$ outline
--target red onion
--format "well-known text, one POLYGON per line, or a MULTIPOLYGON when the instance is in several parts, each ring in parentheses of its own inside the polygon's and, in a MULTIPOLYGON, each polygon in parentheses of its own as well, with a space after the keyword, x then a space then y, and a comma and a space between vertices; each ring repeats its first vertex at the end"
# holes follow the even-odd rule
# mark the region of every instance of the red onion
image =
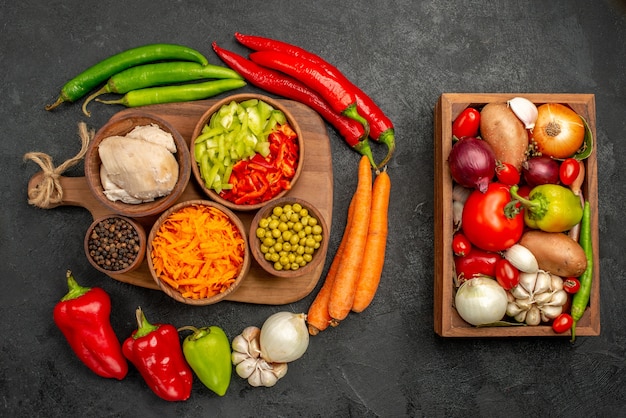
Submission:
POLYGON ((525 181, 532 187, 544 184, 557 184, 559 180, 559 166, 558 162, 547 156, 539 156, 537 157, 533 157, 529 159, 522 164, 522 170, 525 181))
POLYGON ((487 189, 488 184, 493 178, 495 174, 496 162, 496 157, 490 145, 483 140, 473 137, 466 137, 457 141, 453 146, 448 158, 451 175, 454 181, 465 187, 477 189, 484 193, 487 189))

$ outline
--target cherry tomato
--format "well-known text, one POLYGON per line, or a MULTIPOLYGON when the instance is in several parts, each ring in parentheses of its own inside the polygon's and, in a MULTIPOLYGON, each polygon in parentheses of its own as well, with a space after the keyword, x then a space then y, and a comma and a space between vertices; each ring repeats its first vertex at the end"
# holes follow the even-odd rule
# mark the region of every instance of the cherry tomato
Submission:
POLYGON ((562 184, 567 186, 571 184, 575 181, 578 176, 580 172, 580 166, 578 160, 571 158, 566 158, 561 164, 559 170, 559 178, 562 184))
POLYGON ((464 234, 459 232, 453 235, 452 248, 455 255, 460 256, 468 255, 472 247, 471 243, 464 234))
POLYGON ((520 174, 518 170, 512 164, 504 162, 499 162, 496 166, 496 174, 498 181, 506 185, 512 186, 518 184, 520 181, 520 174))
POLYGON ((569 277, 564 280, 563 284, 563 288, 566 292, 570 294, 574 294, 578 292, 581 286, 580 282, 577 278, 571 277, 569 277))
POLYGON ((480 112, 474 108, 468 107, 460 113, 460 114, 454 121, 452 127, 452 134, 459 139, 464 137, 468 137, 477 136, 479 130, 480 122, 480 112))
POLYGON ((495 276, 497 281, 505 290, 509 290, 514 287, 519 283, 520 277, 519 278, 520 273, 518 269, 511 264, 507 259, 501 258, 496 262, 495 269, 495 276))
POLYGON ((563 333, 567 331, 571 328, 573 324, 573 320, 572 316, 566 313, 562 313, 553 320, 552 327, 555 333, 563 333))
POLYGON ((474 248, 467 255, 460 257, 454 257, 456 274, 459 281, 462 282, 470 279, 478 275, 484 275, 492 277, 495 277, 495 266, 497 262, 502 257, 498 254, 493 252, 489 252, 474 248))
POLYGON ((519 241, 524 229, 524 220, 523 209, 509 218, 505 212, 505 206, 511 201, 511 197, 508 186, 498 182, 491 182, 485 193, 476 190, 472 192, 465 203, 462 216, 463 232, 473 245, 485 250, 494 252, 503 251, 519 241))

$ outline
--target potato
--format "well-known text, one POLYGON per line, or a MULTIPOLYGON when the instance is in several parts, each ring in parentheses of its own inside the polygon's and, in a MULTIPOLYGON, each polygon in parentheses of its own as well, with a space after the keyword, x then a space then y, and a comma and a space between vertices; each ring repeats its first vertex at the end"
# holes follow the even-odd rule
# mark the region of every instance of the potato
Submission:
POLYGON ((485 105, 481 111, 480 116, 480 129, 482 139, 489 143, 499 161, 509 163, 515 166, 519 172, 522 168, 522 164, 526 159, 526 153, 529 143, 528 134, 523 124, 505 102, 492 102, 485 105))
POLYGON ((524 233, 519 243, 531 251, 537 260, 539 268, 556 275, 563 277, 578 277, 584 272, 587 266, 587 260, 584 251, 580 245, 564 233, 557 233, 531 230, 524 233))

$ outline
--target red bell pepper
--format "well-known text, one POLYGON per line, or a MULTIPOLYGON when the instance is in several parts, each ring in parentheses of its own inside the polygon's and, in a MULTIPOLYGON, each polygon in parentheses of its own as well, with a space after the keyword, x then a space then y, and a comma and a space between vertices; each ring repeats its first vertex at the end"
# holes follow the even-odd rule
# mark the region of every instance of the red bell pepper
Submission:
POLYGON ((65 337, 75 353, 86 366, 99 376, 121 380, 127 375, 128 365, 122 351, 121 345, 110 323, 111 302, 109 296, 103 289, 95 287, 91 288, 79 286, 69 270, 67 272, 68 292, 53 309, 53 320, 65 337))
POLYGON ((124 342, 122 347, 124 356, 136 367, 152 391, 158 396, 167 401, 184 401, 190 397, 193 380, 192 372, 184 357, 177 329, 169 324, 149 324, 141 308, 137 308, 136 313, 138 328, 124 342))
POLYGON ((288 124, 278 126, 268 137, 270 144, 270 153, 266 158, 258 154, 248 160, 242 160, 234 164, 229 181, 233 188, 221 192, 222 197, 237 204, 255 204, 269 200, 284 190, 291 188, 291 180, 295 175, 299 157, 297 140, 297 135, 288 124))

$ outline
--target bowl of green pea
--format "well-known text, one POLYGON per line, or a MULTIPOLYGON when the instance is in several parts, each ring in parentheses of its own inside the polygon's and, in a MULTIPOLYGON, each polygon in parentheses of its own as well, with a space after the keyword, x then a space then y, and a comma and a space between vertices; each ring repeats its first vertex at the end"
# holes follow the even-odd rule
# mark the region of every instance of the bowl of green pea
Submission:
POLYGON ((315 269, 325 260, 330 232, 326 222, 320 211, 312 204, 302 199, 294 197, 284 197, 269 203, 257 212, 250 225, 249 241, 252 255, 261 268, 271 275, 284 278, 290 278, 302 276, 315 269))

